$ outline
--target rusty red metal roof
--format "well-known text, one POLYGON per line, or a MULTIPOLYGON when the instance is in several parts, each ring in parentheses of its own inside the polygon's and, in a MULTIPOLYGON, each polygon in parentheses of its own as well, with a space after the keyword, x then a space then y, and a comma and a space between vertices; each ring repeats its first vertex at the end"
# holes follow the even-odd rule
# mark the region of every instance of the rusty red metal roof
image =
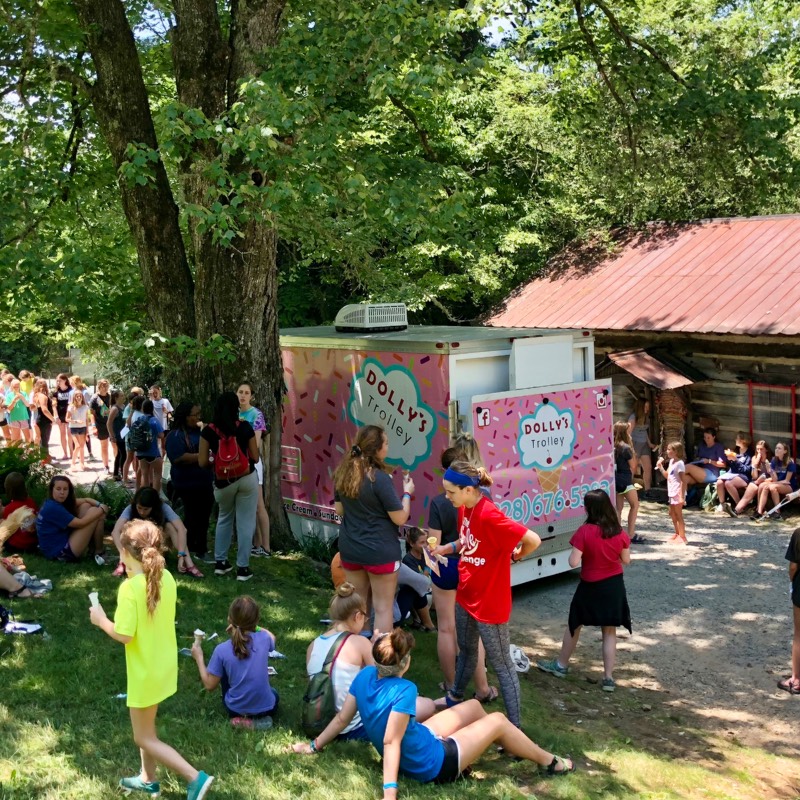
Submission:
POLYGON ((681 224, 654 223, 639 231, 618 231, 611 251, 595 244, 569 247, 551 261, 545 272, 509 297, 504 308, 491 317, 488 324, 509 327, 566 328, 764 335, 800 335, 800 215, 721 219, 681 224))

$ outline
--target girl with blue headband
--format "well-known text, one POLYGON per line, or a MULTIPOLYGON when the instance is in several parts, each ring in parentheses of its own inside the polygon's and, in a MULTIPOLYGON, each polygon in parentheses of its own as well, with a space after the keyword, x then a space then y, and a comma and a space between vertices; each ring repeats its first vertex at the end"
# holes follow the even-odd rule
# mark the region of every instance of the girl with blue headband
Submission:
POLYGON ((459 650, 454 684, 447 694, 447 703, 449 707, 463 700, 466 686, 475 669, 478 657, 478 641, 483 642, 488 660, 497 675, 509 719, 518 728, 521 723, 521 700, 518 676, 510 651, 508 623, 511 611, 511 561, 519 560, 535 550, 541 541, 537 534, 509 518, 487 499, 479 487, 491 485, 492 480, 486 471, 465 461, 454 461, 445 472, 443 480, 444 492, 458 512, 459 540, 434 549, 434 554, 460 553, 459 582, 456 594, 456 628, 459 650))

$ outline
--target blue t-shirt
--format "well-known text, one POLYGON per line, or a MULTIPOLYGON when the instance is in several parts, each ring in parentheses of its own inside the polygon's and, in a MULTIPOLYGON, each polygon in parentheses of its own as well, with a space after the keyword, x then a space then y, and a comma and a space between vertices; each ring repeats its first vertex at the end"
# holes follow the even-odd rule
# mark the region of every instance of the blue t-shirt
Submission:
POLYGON ((275 640, 267 630, 258 630, 250 634, 250 641, 248 645, 249 655, 244 659, 236 658, 230 639, 215 648, 207 668, 208 673, 222 678, 223 700, 227 709, 237 714, 256 715, 270 711, 275 707, 276 697, 270 685, 268 671, 269 654, 275 647, 275 640))
POLYGON ((164 429, 158 420, 152 416, 143 415, 146 419, 151 431, 152 437, 150 447, 144 451, 136 451, 137 456, 158 458, 162 456, 159 446, 159 437, 164 433, 164 429))
POLYGON ((63 504, 49 498, 43 504, 37 517, 37 533, 39 540, 39 546, 45 557, 52 559, 59 555, 69 541, 70 528, 68 527, 75 517, 67 510, 63 504))
POLYGON ((200 429, 190 431, 185 431, 181 429, 174 429, 166 436, 166 451, 171 464, 171 481, 176 489, 211 488, 214 476, 212 468, 202 468, 196 463, 179 464, 178 459, 187 453, 199 453, 200 429))
POLYGON ((775 473, 776 481, 783 481, 789 479, 792 491, 797 490, 797 468, 795 462, 790 460, 785 468, 782 462, 776 457, 772 459, 771 466, 775 473))
MULTIPOLYGON (((697 447, 697 460, 701 461, 706 458, 716 462, 727 462, 727 457, 724 451, 724 446, 719 442, 715 442, 711 447, 707 446, 703 443, 697 447)), ((704 468, 710 470, 714 475, 718 477, 722 469, 714 464, 699 464, 704 468)))
POLYGON ((444 760, 444 748, 441 742, 429 728, 415 720, 417 693, 416 685, 405 679, 394 677, 378 678, 376 667, 370 666, 361 670, 352 683, 349 692, 355 698, 367 736, 379 754, 383 757, 383 741, 391 711, 409 715, 410 719, 401 743, 400 769, 402 773, 421 782, 430 782, 438 776, 444 760))

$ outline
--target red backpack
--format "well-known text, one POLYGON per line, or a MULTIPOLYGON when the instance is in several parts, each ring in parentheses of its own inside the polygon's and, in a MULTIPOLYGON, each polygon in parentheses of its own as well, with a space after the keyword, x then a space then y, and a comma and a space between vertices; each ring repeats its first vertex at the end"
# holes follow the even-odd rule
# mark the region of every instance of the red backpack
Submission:
MULTIPOLYGON (((239 445, 236 435, 226 435, 213 424, 209 424, 209 428, 219 437, 219 443, 214 459, 215 477, 221 481, 229 481, 237 479, 250 473, 250 461, 247 455, 239 445)), ((237 421, 237 429, 239 424, 237 421)))

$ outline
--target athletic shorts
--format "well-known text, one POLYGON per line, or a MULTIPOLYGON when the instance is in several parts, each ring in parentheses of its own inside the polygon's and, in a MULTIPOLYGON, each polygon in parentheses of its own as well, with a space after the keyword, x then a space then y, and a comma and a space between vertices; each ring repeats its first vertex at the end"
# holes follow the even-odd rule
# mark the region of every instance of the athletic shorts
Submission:
POLYGON ((705 476, 705 483, 716 483, 717 479, 719 478, 719 474, 713 470, 707 467, 704 468, 705 476))
POLYGON ((440 739, 445 755, 439 774, 433 779, 433 783, 441 784, 454 782, 460 776, 460 754, 458 744, 454 738, 447 738, 445 739, 440 739))
POLYGON ((458 589, 459 577, 459 565, 460 557, 448 557, 446 564, 439 564, 439 577, 431 570, 431 578, 433 585, 442 590, 452 591, 458 589))
POLYGON ((673 505, 682 506, 685 504, 685 499, 682 494, 681 496, 669 497, 669 505, 673 505))
POLYGON ((161 456, 151 456, 147 455, 135 454, 139 461, 143 461, 148 463, 152 463, 156 460, 161 458, 161 456))
POLYGON ((18 429, 22 430, 26 430, 30 429, 30 422, 27 420, 21 420, 17 421, 9 421, 8 423, 9 427, 18 429))
POLYGON ((107 428, 102 428, 97 425, 96 432, 96 438, 99 440, 107 440, 110 438, 109 433, 107 428))
POLYGON ((56 555, 54 560, 66 563, 75 563, 80 561, 80 557, 75 555, 68 542, 63 549, 56 555))
POLYGON ((341 565, 344 570, 353 572, 362 570, 368 573, 377 575, 390 574, 397 572, 400 567, 400 561, 396 561, 379 565, 364 565, 356 564, 342 560, 341 565))
POLYGON ((85 435, 87 432, 87 427, 73 428, 71 427, 69 430, 72 435, 85 435))

